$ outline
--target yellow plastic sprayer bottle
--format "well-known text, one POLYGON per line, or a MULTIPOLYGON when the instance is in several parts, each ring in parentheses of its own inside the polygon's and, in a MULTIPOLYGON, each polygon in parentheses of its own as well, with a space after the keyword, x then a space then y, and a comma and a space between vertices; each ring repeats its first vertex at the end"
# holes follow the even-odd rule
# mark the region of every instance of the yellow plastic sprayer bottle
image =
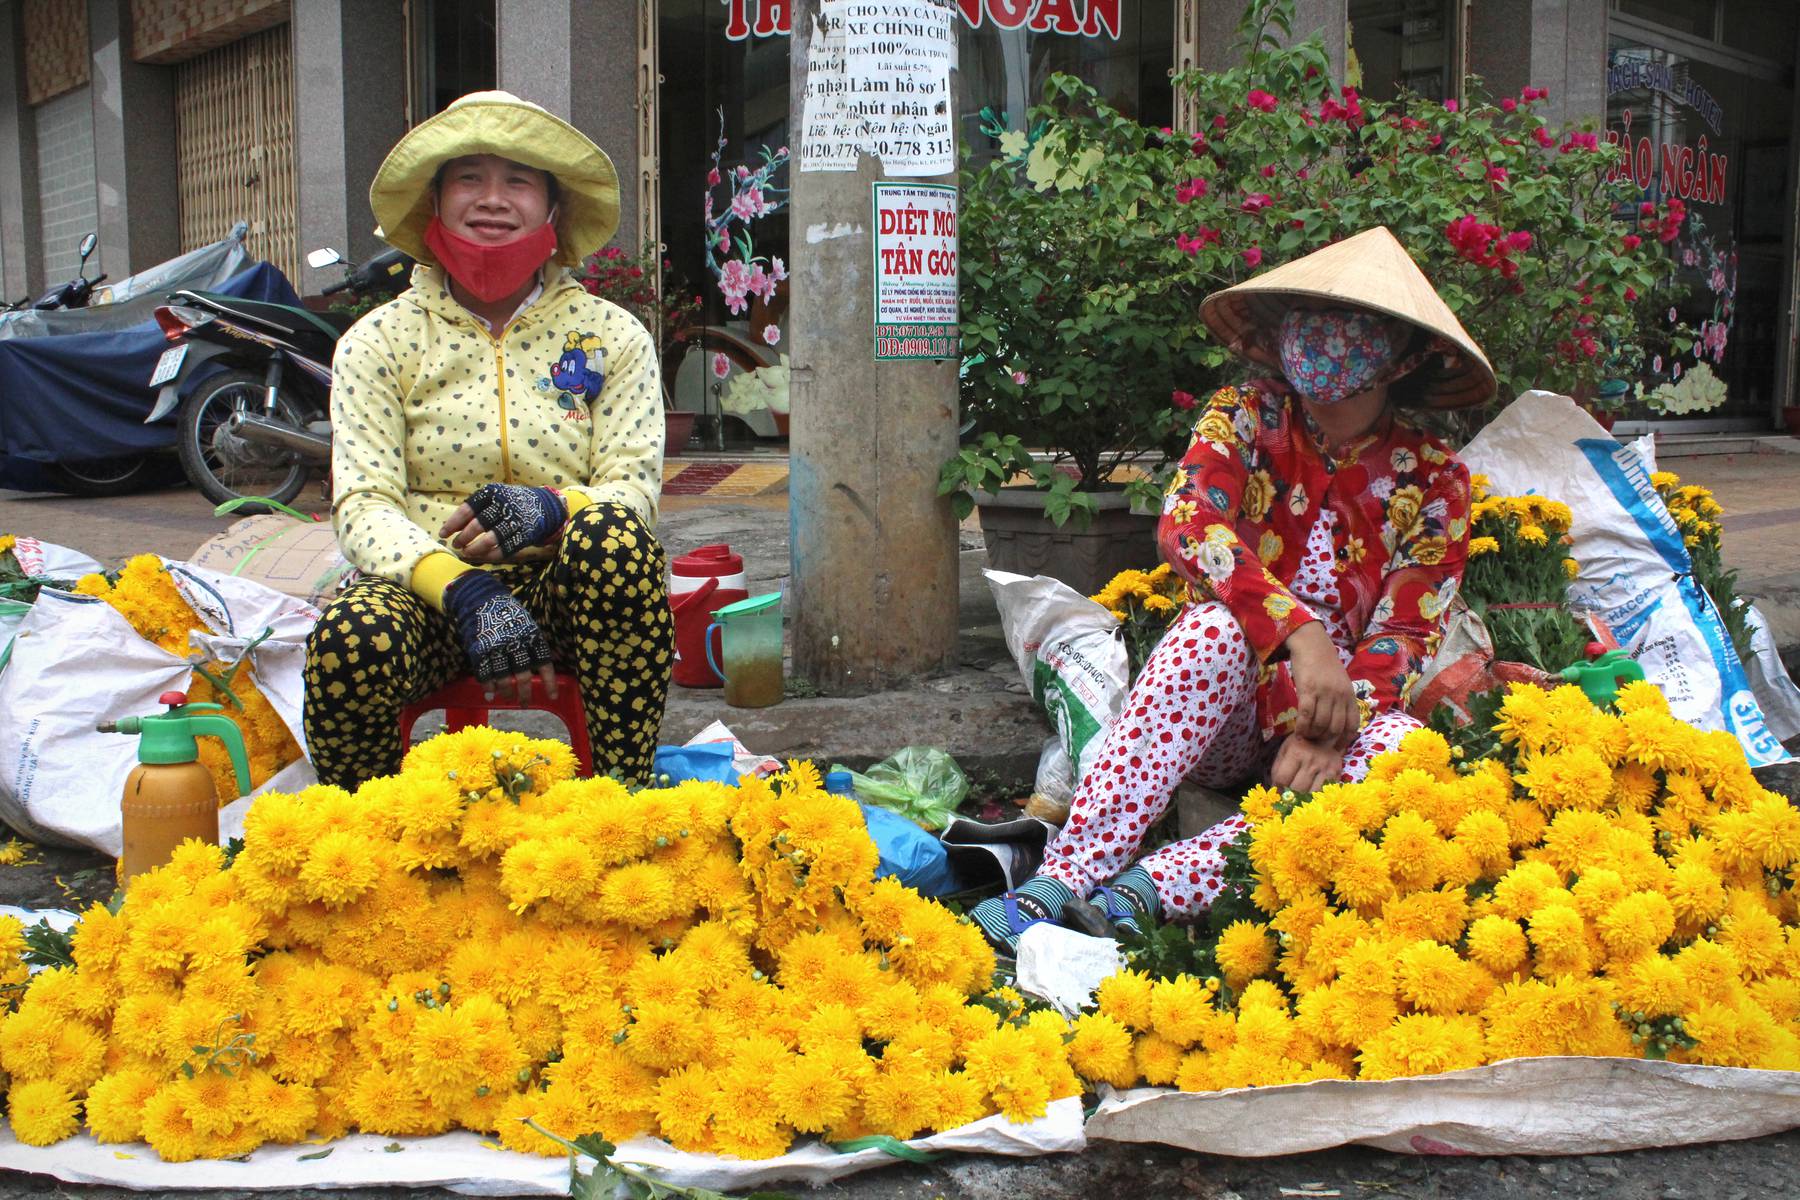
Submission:
POLYGON ((139 764, 128 776, 121 801, 123 850, 117 869, 120 886, 127 886, 133 877, 167 863, 176 847, 191 837, 214 843, 219 839, 218 800, 211 772, 198 761, 197 736, 216 736, 228 751, 242 794, 250 791, 250 773, 240 730, 214 703, 187 703, 185 693, 171 690, 158 698, 169 708, 165 714, 126 718, 98 725, 98 731, 140 735, 139 764))

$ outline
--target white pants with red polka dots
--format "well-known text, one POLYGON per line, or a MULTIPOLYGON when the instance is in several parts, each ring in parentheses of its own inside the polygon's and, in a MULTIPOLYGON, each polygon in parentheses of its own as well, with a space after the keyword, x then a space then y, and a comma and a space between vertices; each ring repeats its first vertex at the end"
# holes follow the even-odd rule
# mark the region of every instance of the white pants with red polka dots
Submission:
MULTIPOLYGON (((1118 875, 1134 858, 1147 830, 1163 815, 1178 784, 1190 775, 1203 785, 1221 787, 1239 783, 1265 768, 1277 744, 1262 739, 1255 704, 1256 672, 1249 644, 1235 618, 1222 602, 1192 604, 1180 615, 1149 658, 1118 719, 1106 731, 1101 752, 1073 795, 1068 821, 1048 846, 1040 873, 1059 880, 1083 898, 1118 875)), ((1223 848, 1247 827, 1244 817, 1235 814, 1196 837, 1159 848, 1141 861, 1155 882, 1165 920, 1194 919, 1209 906, 1223 885, 1223 848)), ((1361 779, 1375 756, 1392 749, 1420 723, 1400 712, 1384 712, 1370 720, 1346 752, 1342 779, 1361 779)))

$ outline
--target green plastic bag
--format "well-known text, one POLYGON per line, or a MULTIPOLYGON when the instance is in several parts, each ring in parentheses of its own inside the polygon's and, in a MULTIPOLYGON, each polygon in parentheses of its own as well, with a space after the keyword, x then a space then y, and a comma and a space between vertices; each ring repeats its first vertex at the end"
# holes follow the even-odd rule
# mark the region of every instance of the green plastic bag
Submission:
MULTIPOLYGON (((968 780, 952 756, 937 748, 913 746, 904 748, 892 756, 870 767, 866 773, 850 772, 855 792, 859 799, 906 817, 928 830, 942 829, 952 819, 969 790, 968 780)), ((848 770, 835 765, 832 770, 848 770)))

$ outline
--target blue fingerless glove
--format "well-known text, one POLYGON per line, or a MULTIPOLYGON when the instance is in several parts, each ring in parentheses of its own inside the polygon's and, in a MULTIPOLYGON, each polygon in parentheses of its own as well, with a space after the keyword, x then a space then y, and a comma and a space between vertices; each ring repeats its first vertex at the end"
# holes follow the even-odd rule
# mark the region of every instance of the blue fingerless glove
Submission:
POLYGON ((494 534, 502 555, 509 558, 526 548, 547 545, 554 541, 566 520, 567 508, 560 494, 550 488, 497 483, 489 483, 476 490, 468 499, 468 504, 484 529, 494 534))
POLYGON ((544 634, 524 606, 502 583, 483 570, 469 570, 453 579, 444 592, 444 609, 456 628, 458 639, 479 681, 486 682, 532 670, 551 661, 552 655, 544 634))

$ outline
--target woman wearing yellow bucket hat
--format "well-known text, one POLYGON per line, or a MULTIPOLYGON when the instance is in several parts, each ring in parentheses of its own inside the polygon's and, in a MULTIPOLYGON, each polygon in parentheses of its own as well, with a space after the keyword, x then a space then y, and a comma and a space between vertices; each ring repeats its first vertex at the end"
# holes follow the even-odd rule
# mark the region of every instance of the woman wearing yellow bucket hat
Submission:
POLYGON ((490 691, 526 691, 535 675, 554 696, 553 659, 579 679, 596 769, 633 781, 649 774, 673 659, 672 625, 663 586, 663 553, 652 532, 661 490, 663 428, 659 366, 651 337, 629 313, 586 292, 567 269, 611 238, 618 224, 618 182, 610 160, 593 142, 558 117, 502 91, 465 96, 409 132, 386 157, 370 189, 378 236, 419 260, 409 291, 363 317, 340 341, 333 366, 333 513, 340 546, 363 576, 327 608, 307 647, 305 723, 309 752, 323 782, 347 787, 397 770, 403 752, 397 718, 403 707, 471 669, 490 691))
POLYGON ((1484 402, 1495 392, 1494 374, 1478 348, 1389 230, 1377 227, 1208 297, 1200 318, 1239 355, 1278 373, 1214 393, 1198 420, 1189 449, 1166 496, 1158 537, 1165 559, 1189 582, 1193 597, 1153 652, 1074 796, 1066 824, 1047 848, 1043 868, 1014 892, 982 902, 972 914, 994 943, 1011 950, 1024 927, 1037 920, 1070 921, 1091 932, 1136 931, 1150 919, 1195 919, 1223 886, 1224 850, 1246 827, 1239 816, 1128 865, 1184 777, 1221 787, 1264 774, 1274 786, 1305 793, 1334 780, 1360 779, 1373 759, 1419 725, 1403 709, 1463 574, 1469 523, 1469 474, 1448 448, 1404 419, 1408 406, 1456 407, 1484 402))

